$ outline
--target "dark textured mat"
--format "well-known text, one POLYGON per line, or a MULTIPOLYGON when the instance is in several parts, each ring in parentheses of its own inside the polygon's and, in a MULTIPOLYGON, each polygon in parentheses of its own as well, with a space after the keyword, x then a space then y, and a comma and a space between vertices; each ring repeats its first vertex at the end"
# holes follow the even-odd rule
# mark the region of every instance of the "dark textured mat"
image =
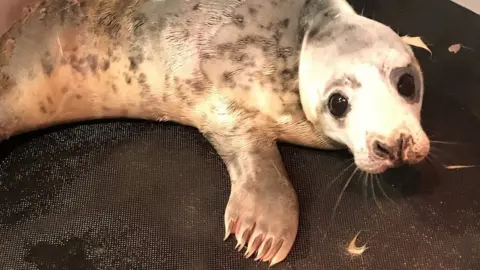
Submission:
MULTIPOLYGON (((176 125, 134 121, 94 122, 64 126, 18 136, 0 145, 0 269, 241 269, 266 267, 244 258, 233 249, 235 242, 232 238, 223 243, 223 213, 229 194, 229 183, 226 169, 211 147, 194 129, 176 125)), ((480 169, 446 170, 439 164, 480 164, 480 67, 477 63, 480 49, 480 17, 446 0, 423 0, 419 1, 391 0, 359 1, 351 1, 357 10, 386 24, 403 34, 423 36, 434 52, 433 57, 423 50, 416 50, 425 72, 427 91, 424 114, 426 128, 435 140, 462 142, 458 145, 436 144, 431 163, 392 171, 383 176, 383 187, 392 200, 387 200, 377 185, 374 198, 369 185, 366 198, 361 176, 348 188, 331 223, 333 207, 348 174, 344 175, 326 191, 326 186, 345 168, 347 159, 343 152, 325 152, 285 145, 281 149, 285 163, 298 194, 301 206, 301 220, 297 241, 288 259, 276 269, 480 269, 480 169), (368 240, 369 248, 362 257, 352 258, 346 255, 344 247, 360 229, 359 244, 368 240), (461 43, 468 47, 452 55, 447 49, 452 43, 461 43)))

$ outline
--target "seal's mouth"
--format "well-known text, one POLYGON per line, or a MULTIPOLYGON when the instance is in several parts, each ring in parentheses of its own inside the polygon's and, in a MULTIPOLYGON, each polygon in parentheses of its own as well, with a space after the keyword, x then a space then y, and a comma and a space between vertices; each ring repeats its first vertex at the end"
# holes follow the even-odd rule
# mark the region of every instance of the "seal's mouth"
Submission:
POLYGON ((381 174, 390 169, 406 166, 417 164, 421 162, 426 158, 427 154, 413 153, 413 154, 406 151, 398 157, 392 158, 389 156, 385 158, 380 158, 374 153, 368 153, 364 159, 361 154, 357 155, 354 154, 354 158, 356 165, 360 170, 370 174, 381 174))
POLYGON ((386 162, 381 162, 383 163, 378 162, 367 164, 363 164, 356 161, 355 160, 356 166, 362 171, 371 174, 381 174, 388 170, 389 169, 396 167, 390 163, 386 162))
POLYGON ((420 147, 409 147, 401 148, 401 150, 395 149, 398 151, 394 152, 390 149, 380 144, 369 149, 365 149, 364 151, 351 151, 353 155, 356 166, 362 171, 371 174, 381 174, 389 169, 412 165, 417 164, 425 160, 429 152, 429 142, 428 142, 420 147))

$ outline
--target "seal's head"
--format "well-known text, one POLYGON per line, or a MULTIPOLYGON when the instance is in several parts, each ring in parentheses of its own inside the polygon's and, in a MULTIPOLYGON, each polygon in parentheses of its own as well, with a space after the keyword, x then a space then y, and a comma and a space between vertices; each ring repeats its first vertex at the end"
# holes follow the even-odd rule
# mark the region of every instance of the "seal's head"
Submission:
POLYGON ((430 142, 421 125, 420 116, 424 93, 422 72, 411 48, 390 28, 380 23, 354 13, 340 14, 325 12, 318 15, 312 22, 303 39, 299 70, 300 94, 303 108, 308 119, 330 138, 347 146, 354 156, 355 162, 359 169, 371 173, 381 173, 389 168, 404 164, 413 164, 422 161, 430 151, 430 142))

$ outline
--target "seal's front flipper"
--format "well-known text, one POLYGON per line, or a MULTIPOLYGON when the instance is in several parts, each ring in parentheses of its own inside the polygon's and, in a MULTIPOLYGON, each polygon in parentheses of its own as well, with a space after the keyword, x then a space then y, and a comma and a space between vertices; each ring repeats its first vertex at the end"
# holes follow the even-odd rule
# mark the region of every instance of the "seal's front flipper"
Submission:
POLYGON ((226 231, 225 240, 231 234, 235 234, 237 241, 237 248, 241 250, 246 247, 245 256, 250 257, 256 252, 255 259, 267 262, 273 265, 284 260, 290 251, 295 240, 298 228, 298 202, 296 194, 286 175, 285 169, 278 149, 274 140, 267 139, 261 134, 232 134, 224 135, 216 133, 206 135, 223 159, 228 169, 231 180, 231 192, 225 213, 225 227, 226 231))

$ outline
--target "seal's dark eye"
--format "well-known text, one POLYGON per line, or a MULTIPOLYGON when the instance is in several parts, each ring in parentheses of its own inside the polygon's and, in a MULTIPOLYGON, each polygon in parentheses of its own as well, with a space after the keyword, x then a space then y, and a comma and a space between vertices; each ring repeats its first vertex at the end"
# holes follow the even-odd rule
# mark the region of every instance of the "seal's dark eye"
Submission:
POLYGON ((334 93, 329 97, 328 104, 328 108, 330 112, 334 117, 339 118, 345 115, 347 112, 349 105, 347 98, 346 98, 342 95, 338 93, 334 93))
POLYGON ((408 98, 412 97, 415 93, 415 82, 413 76, 407 73, 401 76, 398 81, 397 85, 397 89, 400 95, 401 95, 408 98))

